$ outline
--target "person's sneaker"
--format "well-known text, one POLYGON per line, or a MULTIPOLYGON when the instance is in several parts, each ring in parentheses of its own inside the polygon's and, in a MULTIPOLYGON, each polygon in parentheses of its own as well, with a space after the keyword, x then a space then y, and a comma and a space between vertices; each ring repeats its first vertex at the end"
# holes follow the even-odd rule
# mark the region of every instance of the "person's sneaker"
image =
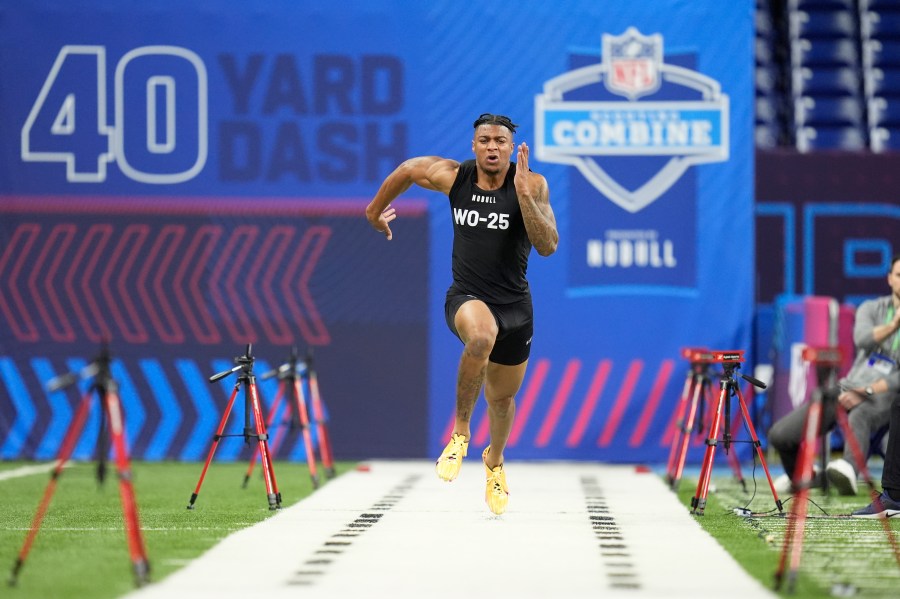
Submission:
POLYGON ((866 507, 853 511, 851 515, 858 518, 875 518, 880 517, 883 513, 886 519, 900 514, 900 501, 893 500, 886 492, 882 492, 877 501, 873 501, 866 507))
POLYGON ((458 476, 461 466, 462 460, 467 454, 468 441, 464 435, 458 434, 453 434, 451 439, 436 462, 436 472, 439 478, 448 482, 452 481, 458 476))
POLYGON ((838 459, 829 462, 826 468, 826 475, 830 485, 836 489, 840 495, 849 496, 857 495, 857 476, 854 468, 850 463, 843 459, 838 459))
POLYGON ((484 463, 486 476, 486 483, 485 500, 490 510, 495 514, 499 515, 505 512, 508 502, 509 491, 506 481, 505 472, 502 464, 492 469, 487 466, 486 459, 491 447, 487 447, 484 451, 482 457, 484 463))
POLYGON ((789 476, 785 473, 777 477, 772 481, 776 492, 779 497, 788 495, 793 492, 793 485, 789 476))
MULTIPOLYGON (((796 492, 796 490, 790 477, 785 473, 773 479, 773 485, 779 497, 790 495, 796 492)), ((819 465, 813 464, 813 479, 810 485, 810 488, 820 488, 822 485, 822 477, 819 465)))

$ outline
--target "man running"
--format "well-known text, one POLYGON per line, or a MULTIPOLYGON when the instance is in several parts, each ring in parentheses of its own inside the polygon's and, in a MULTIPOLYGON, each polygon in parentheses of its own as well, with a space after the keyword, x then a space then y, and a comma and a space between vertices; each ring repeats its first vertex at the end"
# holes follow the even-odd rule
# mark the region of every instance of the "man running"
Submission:
POLYGON ((392 240, 391 222, 398 216, 390 203, 413 184, 448 195, 454 227, 452 262, 453 282, 446 295, 445 315, 449 328, 464 344, 457 375, 455 423, 449 442, 435 464, 438 476, 448 482, 456 479, 470 442, 472 410, 483 386, 488 407, 490 442, 482 454, 486 475, 485 500, 493 513, 502 514, 506 508, 509 494, 504 468, 504 450, 512 427, 515 410, 514 398, 522 383, 530 353, 533 328, 533 314, 530 289, 525 275, 532 246, 543 257, 555 253, 559 238, 545 177, 529 171, 529 148, 524 142, 518 145, 516 163, 511 162, 516 126, 507 116, 484 113, 475 121, 472 147, 475 159, 462 162, 430 155, 408 159, 386 178, 365 213, 372 227, 392 240))

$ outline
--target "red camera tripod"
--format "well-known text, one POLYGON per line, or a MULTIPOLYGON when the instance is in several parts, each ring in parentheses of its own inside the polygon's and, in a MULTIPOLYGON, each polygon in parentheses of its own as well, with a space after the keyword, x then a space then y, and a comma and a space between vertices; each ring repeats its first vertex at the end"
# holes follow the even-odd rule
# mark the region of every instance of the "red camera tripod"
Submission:
MULTIPOLYGON (((298 361, 297 350, 294 346, 286 361, 279 367, 261 375, 261 380, 277 376, 279 383, 279 389, 272 403, 267 420, 270 431, 273 427, 282 399, 287 398, 286 407, 286 417, 281 424, 286 424, 289 430, 300 429, 303 438, 309 471, 313 488, 318 488, 319 481, 305 395, 303 389, 308 380, 309 369, 305 363, 298 361)), ((246 488, 259 456, 259 450, 254 450, 242 485, 246 488)), ((277 454, 277 448, 287 432, 284 428, 280 428, 270 447, 271 454, 277 454)), ((320 448, 327 444, 320 438, 320 448)), ((327 453, 322 448, 323 458, 327 453)), ((329 457, 328 467, 332 466, 329 457)))
MULTIPOLYGON (((687 347, 681 350, 682 357, 688 360, 690 364, 676 411, 674 423, 674 431, 667 466, 666 480, 672 490, 676 491, 681 479, 690 441, 691 434, 697 424, 697 431, 701 431, 703 414, 706 405, 713 405, 713 396, 711 386, 711 365, 715 363, 714 356, 708 349, 687 347)), ((740 484, 747 490, 736 453, 728 453, 729 462, 740 484)))
POLYGON ((195 490, 191 495, 187 509, 193 509, 204 479, 220 440, 228 436, 242 436, 248 445, 256 438, 257 450, 262 457, 262 465, 269 510, 281 509, 281 495, 278 489, 268 443, 268 436, 261 409, 261 405, 253 371, 252 345, 248 344, 244 355, 234 358, 235 368, 212 375, 209 379, 211 384, 236 372, 240 372, 215 435, 195 490), (236 435, 227 435, 223 434, 236 397, 242 385, 244 389, 245 407, 245 419, 243 433, 236 435))
MULTIPOLYGON (((783 513, 783 507, 775 489, 760 443, 735 376, 736 371, 740 368, 740 363, 744 362, 743 350, 727 350, 725 351, 711 351, 712 363, 721 363, 723 371, 720 382, 720 392, 714 417, 706 443, 707 445, 695 495, 691 500, 692 514, 703 515, 707 501, 710 479, 724 410, 725 423, 730 423, 730 398, 736 394, 744 422, 749 432, 753 444, 765 473, 778 510, 783 513)), ((723 447, 727 454, 732 440, 727 424, 723 433, 723 447)), ((765 389, 767 385, 751 376, 740 374, 742 378, 758 388, 765 389)))
POLYGON ((34 517, 29 531, 13 568, 9 584, 14 586, 39 531, 55 491, 59 479, 81 435, 95 394, 101 404, 101 420, 98 447, 97 479, 101 484, 105 481, 106 461, 111 441, 119 482, 119 487, 127 541, 137 587, 149 582, 150 567, 140 527, 137 504, 133 487, 131 466, 125 439, 124 417, 118 392, 118 385, 110 373, 111 356, 108 347, 105 342, 98 356, 79 372, 70 372, 53 379, 48 383, 48 390, 54 391, 63 389, 84 378, 93 377, 91 384, 81 400, 71 424, 64 437, 49 481, 34 517))

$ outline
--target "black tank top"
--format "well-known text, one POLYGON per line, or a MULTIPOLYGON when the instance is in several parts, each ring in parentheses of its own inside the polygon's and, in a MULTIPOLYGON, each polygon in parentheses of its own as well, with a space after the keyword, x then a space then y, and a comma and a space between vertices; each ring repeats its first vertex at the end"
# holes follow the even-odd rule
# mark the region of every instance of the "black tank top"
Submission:
POLYGON ((449 196, 454 233, 452 260, 453 288, 491 303, 507 304, 522 300, 530 294, 526 274, 528 259, 532 246, 523 222, 514 183, 516 164, 511 163, 503 185, 497 190, 487 191, 476 187, 477 173, 474 159, 461 163, 449 196))

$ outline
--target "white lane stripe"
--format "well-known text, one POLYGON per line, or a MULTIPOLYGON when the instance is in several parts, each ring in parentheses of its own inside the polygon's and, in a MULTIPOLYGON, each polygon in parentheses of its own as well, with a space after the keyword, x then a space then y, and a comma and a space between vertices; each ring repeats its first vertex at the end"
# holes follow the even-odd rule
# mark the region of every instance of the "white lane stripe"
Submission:
MULTIPOLYGON (((141 526, 142 532, 155 531, 186 531, 184 530, 199 531, 234 532, 243 529, 235 527, 149 527, 141 526)), ((55 527, 41 526, 41 531, 87 532, 108 531, 122 531, 123 527, 55 527)), ((3 531, 29 531, 32 527, 5 527, 0 529, 3 531)))
POLYGON ((35 474, 45 473, 50 471, 55 467, 56 463, 55 461, 51 463, 39 465, 25 466, 8 470, 0 471, 0 481, 8 480, 21 477, 28 476, 35 474))
POLYGON ((484 504, 484 476, 477 458, 464 466, 459 478, 450 484, 436 480, 431 462, 371 462, 369 472, 355 471, 331 481, 303 501, 250 528, 232 534, 189 565, 164 580, 127 595, 132 599, 167 599, 175 596, 196 599, 243 599, 254 594, 273 599, 295 599, 300 585, 305 599, 330 599, 335 597, 458 598, 460 589, 471 589, 478 596, 595 598, 692 597, 715 596, 724 588, 735 598, 775 596, 749 576, 700 526, 657 475, 636 472, 634 467, 579 463, 509 463, 510 504, 508 512, 499 518, 489 513, 484 504), (590 517, 609 514, 612 520, 590 517))

